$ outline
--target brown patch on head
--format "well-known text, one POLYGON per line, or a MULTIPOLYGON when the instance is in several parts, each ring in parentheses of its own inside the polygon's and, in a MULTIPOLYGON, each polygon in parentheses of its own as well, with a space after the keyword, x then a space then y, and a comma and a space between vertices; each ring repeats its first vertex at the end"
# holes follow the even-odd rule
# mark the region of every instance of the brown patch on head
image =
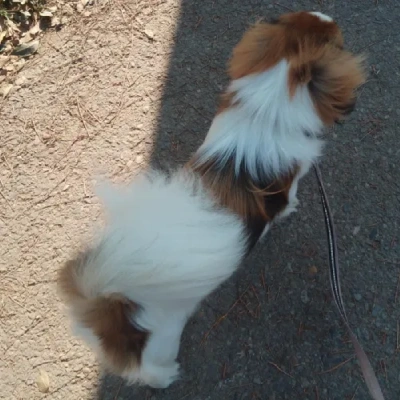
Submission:
POLYGON ((354 56, 343 50, 343 39, 341 31, 335 22, 323 21, 319 17, 306 12, 300 12, 283 15, 273 23, 258 23, 246 32, 242 39, 234 50, 229 66, 229 74, 232 79, 238 79, 251 74, 265 71, 273 67, 282 60, 286 60, 289 65, 288 87, 290 96, 294 96, 297 88, 302 85, 309 85, 311 95, 321 118, 326 124, 330 124, 345 114, 350 104, 355 103, 355 89, 363 83, 365 79, 362 63, 362 58, 354 56))
POLYGON ((250 246, 255 244, 265 227, 267 223, 271 222, 275 217, 285 209, 288 204, 288 195, 294 178, 298 171, 298 167, 294 167, 291 171, 276 178, 264 178, 257 182, 253 180, 247 172, 243 169, 237 174, 235 174, 233 157, 222 167, 218 167, 218 160, 211 160, 202 164, 197 164, 196 156, 189 162, 188 166, 201 175, 204 183, 221 206, 230 210, 242 218, 247 225, 250 235, 250 246))
POLYGON ((272 23, 267 23, 259 22, 246 32, 241 40, 234 50, 229 67, 229 74, 232 79, 238 79, 244 76, 254 73, 262 72, 274 66, 280 61, 284 59, 291 63, 298 58, 306 57, 304 53, 313 49, 331 45, 341 47, 343 46, 343 39, 339 28, 336 23, 323 21, 319 18, 307 12, 299 12, 284 15, 272 23))
POLYGON ((143 349, 150 333, 140 330, 131 323, 130 318, 140 308, 137 304, 118 294, 114 294, 90 298, 84 294, 81 288, 82 273, 88 260, 89 251, 77 255, 75 259, 68 261, 59 272, 58 279, 58 287, 62 296, 72 312, 73 316, 79 324, 91 330, 98 339, 103 352, 102 356, 111 370, 118 374, 127 369, 135 368, 140 362, 143 349))

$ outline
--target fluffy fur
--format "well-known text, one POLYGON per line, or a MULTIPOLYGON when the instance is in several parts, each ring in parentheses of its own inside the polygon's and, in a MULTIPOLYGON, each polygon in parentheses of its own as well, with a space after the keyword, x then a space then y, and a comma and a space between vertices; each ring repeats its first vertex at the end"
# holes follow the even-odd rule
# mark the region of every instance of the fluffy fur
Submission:
POLYGON ((126 188, 120 190, 107 185, 98 192, 108 212, 108 225, 94 246, 86 249, 64 265, 59 274, 59 289, 70 310, 76 333, 92 346, 106 366, 132 383, 136 382, 165 388, 178 377, 177 359, 181 335, 185 325, 202 300, 233 274, 254 245, 268 230, 273 222, 290 214, 297 206, 297 183, 321 154, 323 142, 320 137, 322 128, 340 119, 354 107, 356 89, 364 80, 362 59, 344 51, 341 32, 331 18, 319 13, 300 12, 285 15, 271 23, 260 23, 251 28, 236 47, 229 65, 230 85, 222 97, 220 107, 203 144, 185 166, 170 174, 149 170, 142 173, 126 188))

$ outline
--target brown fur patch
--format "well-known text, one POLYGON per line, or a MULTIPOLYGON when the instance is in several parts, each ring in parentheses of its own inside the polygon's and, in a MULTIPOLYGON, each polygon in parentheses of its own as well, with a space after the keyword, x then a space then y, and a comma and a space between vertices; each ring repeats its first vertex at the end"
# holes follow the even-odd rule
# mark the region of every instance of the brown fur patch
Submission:
POLYGON ((274 217, 285 209, 288 203, 288 194, 294 178, 298 170, 295 166, 292 171, 275 179, 264 179, 259 182, 255 182, 245 170, 240 171, 239 174, 235 174, 233 158, 222 168, 218 168, 218 160, 210 160, 209 162, 199 165, 196 164, 196 158, 193 158, 188 166, 201 175, 204 183, 221 206, 226 208, 238 215, 242 218, 248 227, 252 236, 258 237, 262 232, 268 222, 272 221, 274 217))
POLYGON ((227 109, 237 104, 238 103, 233 101, 233 100, 236 94, 236 92, 226 92, 221 95, 220 100, 219 106, 217 112, 217 114, 219 114, 223 112, 227 109))
POLYGON ((234 50, 229 67, 229 74, 232 79, 237 79, 250 74, 264 71, 272 67, 283 59, 287 59, 290 63, 295 58, 301 56, 305 57, 308 51, 328 45, 343 46, 343 39, 339 28, 336 23, 322 21, 317 17, 305 12, 282 15, 275 24, 259 22, 246 32, 241 40, 234 50))
POLYGON ((117 294, 101 297, 89 298, 82 292, 79 281, 82 277, 82 272, 88 259, 89 251, 78 255, 75 259, 66 262, 59 272, 58 281, 58 287, 62 296, 79 323, 90 329, 99 340, 103 351, 105 360, 109 368, 116 373, 121 373, 128 368, 134 368, 140 363, 142 352, 150 333, 139 330, 130 322, 129 317, 137 311, 139 306, 126 298, 117 294))
POLYGON ((307 84, 316 108, 322 120, 326 124, 331 124, 351 112, 354 108, 356 101, 356 94, 355 89, 365 82, 364 60, 364 56, 354 56, 348 52, 337 49, 333 49, 325 53, 318 61, 313 64, 310 71, 311 71, 312 80, 307 84))
POLYGON ((282 15, 274 24, 264 23, 258 23, 246 32, 241 40, 234 50, 229 66, 229 74, 232 79, 238 79, 250 74, 262 72, 271 68, 285 58, 289 64, 289 70, 288 83, 289 93, 292 97, 299 85, 309 85, 311 95, 322 120, 328 125, 342 117, 355 101, 355 89, 365 81, 365 76, 362 57, 356 57, 343 50, 343 38, 340 30, 336 23, 323 21, 318 17, 305 12, 282 15))
POLYGON ((93 330, 94 334, 99 338, 104 352, 109 363, 115 372, 122 373, 124 370, 136 367, 140 363, 142 352, 148 338, 148 332, 139 331, 129 320, 128 315, 132 315, 138 310, 138 306, 134 303, 122 298, 111 296, 108 298, 100 298, 92 301, 82 318, 82 323, 93 330))

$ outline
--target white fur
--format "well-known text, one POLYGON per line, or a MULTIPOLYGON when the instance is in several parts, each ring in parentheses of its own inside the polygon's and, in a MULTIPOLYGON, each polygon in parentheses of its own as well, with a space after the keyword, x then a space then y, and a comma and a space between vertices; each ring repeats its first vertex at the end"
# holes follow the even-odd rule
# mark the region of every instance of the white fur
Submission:
MULTIPOLYGON (((185 170, 180 170, 170 177, 155 171, 139 176, 124 192, 108 187, 101 190, 109 215, 108 228, 89 258, 80 281, 83 293, 90 298, 115 293, 122 294, 142 306, 142 311, 132 319, 132 323, 152 332, 143 352, 140 370, 127 371, 122 375, 131 382, 141 382, 156 387, 166 387, 178 376, 177 356, 182 331, 188 319, 202 299, 233 274, 247 251, 247 239, 243 223, 238 217, 217 207, 202 185, 199 177, 185 170)), ((80 334, 96 348, 96 340, 84 328, 80 334)))
POLYGON ((214 120, 204 143, 198 151, 199 163, 215 156, 223 164, 231 155, 235 153, 235 166, 237 173, 243 162, 252 177, 257 180, 260 173, 269 176, 276 176, 288 170, 296 163, 311 163, 321 154, 322 142, 315 137, 321 130, 323 125, 315 109, 308 90, 306 86, 298 88, 293 98, 289 97, 288 82, 288 71, 289 67, 287 61, 283 60, 269 70, 233 81, 227 91, 236 93, 232 102, 239 105, 230 108, 218 115, 214 120), (305 132, 309 132, 309 136, 305 136, 305 132))
POLYGON ((333 19, 330 17, 320 12, 310 12, 310 14, 311 14, 318 17, 320 19, 325 22, 333 22, 333 19))

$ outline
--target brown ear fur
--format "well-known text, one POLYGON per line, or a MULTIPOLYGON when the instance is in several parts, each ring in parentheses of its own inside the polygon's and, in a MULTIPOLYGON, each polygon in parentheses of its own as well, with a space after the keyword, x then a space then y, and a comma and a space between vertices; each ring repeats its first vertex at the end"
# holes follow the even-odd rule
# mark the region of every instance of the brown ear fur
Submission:
POLYGON ((366 79, 364 65, 365 56, 355 56, 348 52, 337 49, 331 49, 315 62, 311 64, 311 80, 308 85, 308 87, 316 108, 321 118, 325 124, 331 124, 340 119, 353 110, 356 100, 356 89, 364 83, 366 79))
POLYGON ((58 279, 58 287, 62 296, 79 323, 88 328, 97 336, 105 356, 105 360, 110 368, 116 373, 120 373, 129 368, 133 368, 140 363, 142 351, 150 333, 140 330, 132 324, 129 318, 138 310, 139 306, 125 297, 115 294, 108 296, 93 298, 88 298, 82 291, 79 284, 80 274, 87 260, 88 252, 79 254, 75 259, 66 262, 59 272, 58 279))
POLYGON ((282 27, 278 25, 259 22, 246 32, 241 40, 234 49, 232 57, 229 63, 228 73, 231 79, 235 80, 247 75, 263 71, 275 65, 282 57, 282 50, 284 46, 284 37, 282 27))

